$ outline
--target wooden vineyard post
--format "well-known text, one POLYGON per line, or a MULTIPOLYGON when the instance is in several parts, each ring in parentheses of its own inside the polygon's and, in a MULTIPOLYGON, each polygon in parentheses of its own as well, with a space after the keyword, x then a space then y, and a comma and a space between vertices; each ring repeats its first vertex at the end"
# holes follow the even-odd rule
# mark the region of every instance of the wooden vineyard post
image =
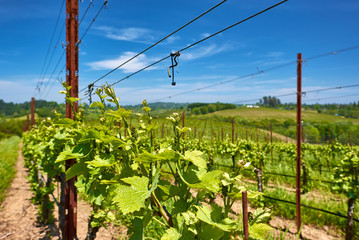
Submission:
POLYGON ((197 127, 195 125, 194 130, 194 139, 196 139, 196 137, 197 127))
POLYGON ((301 133, 302 133, 301 129, 302 125, 301 121, 302 121, 301 115, 302 96, 302 54, 298 52, 297 59, 297 146, 296 169, 296 221, 298 234, 301 228, 301 173, 301 133))
POLYGON ((248 221, 248 206, 247 193, 248 192, 244 191, 242 193, 242 200, 243 224, 243 238, 244 240, 248 240, 249 238, 248 221))
MULTIPOLYGON (((70 93, 70 97, 78 98, 78 28, 79 21, 78 8, 78 0, 66 0, 66 70, 66 80, 67 86, 71 86, 70 93)), ((63 237, 67 240, 71 240, 77 237, 77 191, 75 186, 76 176, 66 181, 65 188, 65 227, 63 237)), ((66 118, 75 119, 75 114, 78 110, 78 102, 74 102, 73 108, 70 103, 66 103, 66 118)), ((76 159, 71 159, 66 162, 66 170, 76 163, 76 159)))
POLYGON ((31 102, 31 128, 34 126, 35 122, 35 99, 36 98, 32 97, 31 102))

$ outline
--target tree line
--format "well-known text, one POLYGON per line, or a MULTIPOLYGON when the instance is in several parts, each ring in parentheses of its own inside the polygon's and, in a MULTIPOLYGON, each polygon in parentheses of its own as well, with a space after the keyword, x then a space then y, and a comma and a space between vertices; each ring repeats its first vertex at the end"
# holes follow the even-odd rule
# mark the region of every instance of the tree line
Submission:
POLYGON ((211 113, 214 112, 229 109, 234 109, 238 107, 234 104, 224 103, 216 102, 218 103, 194 103, 190 104, 187 106, 187 110, 191 112, 191 113, 195 115, 211 113))

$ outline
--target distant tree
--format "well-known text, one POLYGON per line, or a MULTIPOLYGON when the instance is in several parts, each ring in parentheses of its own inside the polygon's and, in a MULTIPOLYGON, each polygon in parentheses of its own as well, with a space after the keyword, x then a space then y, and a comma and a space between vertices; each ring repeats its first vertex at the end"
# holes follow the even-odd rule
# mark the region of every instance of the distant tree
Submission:
POLYGON ((200 108, 195 108, 194 109, 193 108, 191 112, 193 113, 191 114, 197 115, 201 114, 200 108))
POLYGON ((281 105, 280 99, 279 99, 275 97, 268 96, 264 96, 261 100, 260 98, 259 104, 266 107, 276 108, 280 105, 281 105))
POLYGON ((201 107, 200 108, 201 114, 207 114, 208 112, 208 107, 207 106, 203 106, 201 107))
POLYGON ((303 130, 306 141, 310 143, 320 143, 320 134, 319 130, 315 127, 311 125, 307 125, 309 126, 305 126, 303 130))
POLYGON ((212 104, 209 104, 208 107, 208 112, 210 112, 211 113, 216 111, 217 110, 216 105, 212 104))

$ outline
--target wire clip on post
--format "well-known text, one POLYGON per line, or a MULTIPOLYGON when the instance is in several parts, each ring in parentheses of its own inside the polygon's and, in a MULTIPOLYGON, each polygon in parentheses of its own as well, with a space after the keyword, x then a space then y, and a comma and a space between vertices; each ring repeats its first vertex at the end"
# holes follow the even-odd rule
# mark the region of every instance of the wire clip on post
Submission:
POLYGON ((174 80, 174 67, 176 67, 178 65, 177 58, 178 57, 180 56, 180 52, 178 51, 170 54, 171 58, 171 62, 172 64, 168 69, 168 75, 171 79, 172 76, 172 85, 175 86, 176 84, 176 82, 174 80), (172 67, 172 74, 171 76, 170 70, 172 67))
POLYGON ((89 103, 91 106, 92 102, 92 95, 94 84, 92 83, 88 85, 88 92, 87 91, 86 94, 88 93, 89 96, 89 103))

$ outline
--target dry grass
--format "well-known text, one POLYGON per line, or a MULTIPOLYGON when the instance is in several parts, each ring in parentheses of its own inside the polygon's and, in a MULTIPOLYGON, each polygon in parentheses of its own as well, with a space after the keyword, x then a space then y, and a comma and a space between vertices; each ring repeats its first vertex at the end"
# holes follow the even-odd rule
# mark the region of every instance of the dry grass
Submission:
MULTIPOLYGON (((296 122, 296 110, 273 109, 269 108, 236 108, 238 109, 233 109, 221 111, 216 112, 208 114, 207 116, 213 116, 217 115, 227 117, 241 117, 249 121, 256 121, 267 118, 268 119, 275 119, 280 122, 291 119, 296 122)), ((303 121, 326 121, 335 123, 351 121, 354 124, 359 124, 359 119, 347 119, 343 117, 326 114, 319 114, 314 111, 307 111, 303 110, 302 117, 303 121)))

